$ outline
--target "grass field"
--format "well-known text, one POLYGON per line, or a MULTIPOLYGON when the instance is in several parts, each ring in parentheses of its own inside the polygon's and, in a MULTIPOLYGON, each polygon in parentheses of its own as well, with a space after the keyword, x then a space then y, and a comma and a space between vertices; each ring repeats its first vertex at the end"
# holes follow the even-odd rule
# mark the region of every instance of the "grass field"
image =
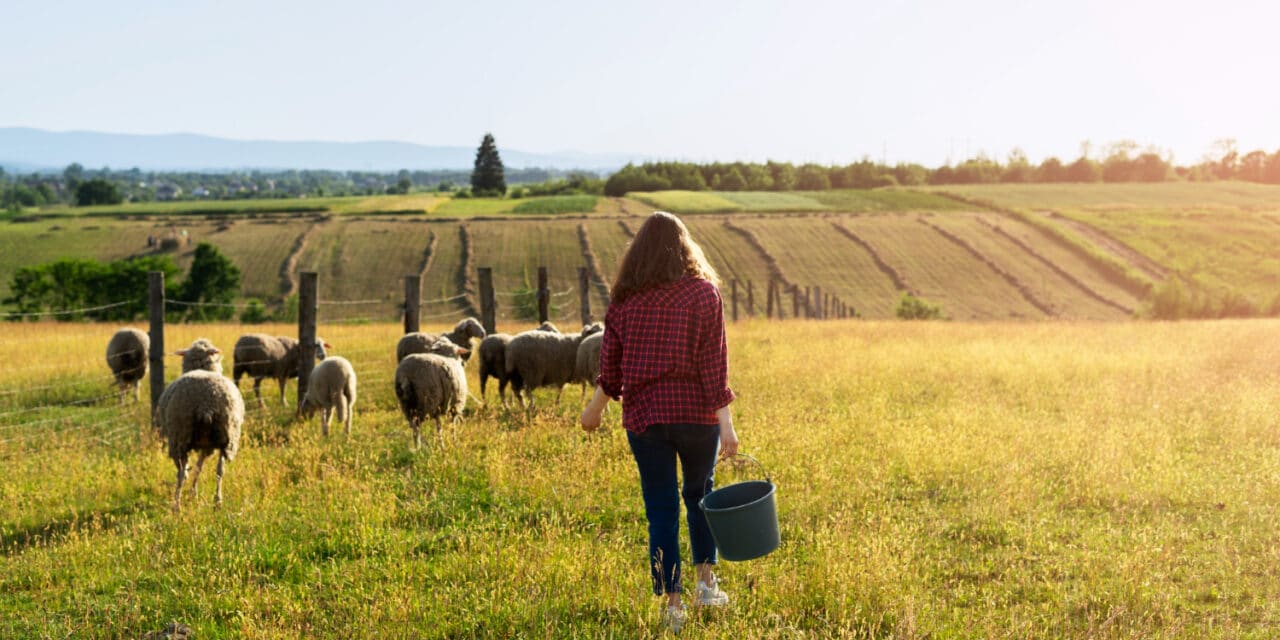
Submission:
POLYGON ((841 190, 793 192, 698 192, 678 190, 627 194, 658 209, 682 214, 701 213, 764 212, 811 212, 820 211, 853 213, 903 211, 949 211, 970 208, 951 199, 927 192, 891 189, 861 190, 841 190))
MULTIPOLYGON (((722 564, 718 572, 733 601, 726 612, 694 614, 684 637, 1053 638, 1270 638, 1280 620, 1280 389, 1273 364, 1280 358, 1280 321, 1225 321, 1208 323, 1033 324, 895 323, 749 323, 729 328, 731 383, 740 396, 733 407, 744 450, 762 460, 777 486, 783 546, 764 560, 722 564)), ((169 512, 174 469, 146 427, 144 405, 114 405, 100 351, 114 326, 25 324, 8 328, 0 346, 0 385, 0 635, 7 637, 139 637, 176 619, 203 638, 474 637, 660 637, 658 602, 647 591, 644 520, 635 473, 615 407, 601 433, 586 436, 575 427, 576 389, 558 409, 542 391, 543 409, 532 420, 472 404, 465 420, 417 453, 394 406, 390 378, 397 325, 321 326, 322 334, 355 363, 361 383, 353 436, 320 438, 315 421, 294 424, 276 403, 250 413, 240 454, 226 472, 224 506, 213 508, 209 476, 180 516, 169 512)), ((171 326, 172 346, 202 335, 229 346, 242 327, 171 326)), ((757 475, 724 469, 718 482, 757 475)))

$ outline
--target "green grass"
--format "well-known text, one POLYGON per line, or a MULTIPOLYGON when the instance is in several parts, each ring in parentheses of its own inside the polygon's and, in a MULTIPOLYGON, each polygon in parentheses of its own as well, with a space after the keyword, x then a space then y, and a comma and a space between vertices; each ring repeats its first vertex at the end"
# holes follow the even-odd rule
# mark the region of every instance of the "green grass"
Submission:
MULTIPOLYGON (((719 566, 720 581, 734 599, 727 612, 695 614, 683 637, 1063 638, 1268 638, 1280 613, 1279 478, 1265 470, 1280 467, 1280 384, 1273 373, 1280 349, 1280 321, 1155 324, 749 323, 729 328, 731 383, 740 395, 733 408, 744 451, 762 460, 777 486, 783 546, 765 559, 719 566)), ((64 408, 56 433, 0 415, 0 438, 34 434, 26 443, 0 442, 0 635, 7 637, 139 637, 177 619, 202 638, 475 637, 661 637, 658 600, 648 593, 643 512, 634 467, 614 406, 601 433, 586 436, 575 425, 578 402, 552 407, 552 393, 540 392, 543 409, 532 419, 470 404, 467 419, 415 454, 391 393, 390 358, 399 325, 325 326, 322 334, 353 362, 362 379, 353 435, 320 438, 315 419, 297 424, 274 402, 249 417, 239 457, 226 469, 224 506, 213 508, 211 468, 180 516, 169 512, 174 467, 151 437, 140 405, 64 408), (102 419, 132 428, 123 438, 96 440, 102 419)), ((33 362, 33 352, 53 348, 51 360, 0 372, 0 391, 66 381, 88 394, 106 382, 96 352, 113 326, 19 325, 0 342, 4 362, 33 362)), ((231 326, 175 327, 174 345, 200 334, 227 345, 243 328, 231 326)), ((22 408, 30 395, 4 395, 0 413, 22 408)), ((723 469, 718 482, 757 476, 723 469)))
POLYGON ((889 189, 855 190, 851 189, 810 192, 805 193, 821 203, 826 210, 851 213, 876 212, 934 211, 945 211, 966 210, 971 208, 944 197, 933 194, 901 189, 889 189))
POLYGON ((544 214, 549 215, 571 213, 584 213, 594 211, 599 197, 591 195, 575 195, 573 196, 557 196, 530 198, 520 202, 510 212, 518 214, 544 214))
POLYGON ((674 190, 638 193, 629 193, 628 197, 639 200, 657 209, 682 214, 709 213, 720 213, 741 211, 745 209, 743 205, 714 192, 701 192, 674 190))

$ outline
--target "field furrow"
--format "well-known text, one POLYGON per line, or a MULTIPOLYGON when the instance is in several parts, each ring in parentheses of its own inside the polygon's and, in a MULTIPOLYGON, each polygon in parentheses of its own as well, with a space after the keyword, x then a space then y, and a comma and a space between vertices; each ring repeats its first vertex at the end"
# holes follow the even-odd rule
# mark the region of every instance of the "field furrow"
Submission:
POLYGON ((940 304, 949 318, 981 320, 1017 318, 1022 319, 1044 318, 1044 314, 1029 302, 1013 287, 998 277, 993 277, 991 269, 967 251, 946 239, 941 235, 905 215, 889 214, 885 215, 844 217, 839 221, 872 245, 885 261, 917 288, 921 297, 940 304))
POLYGON ((584 264, 577 232, 577 223, 570 219, 521 224, 497 221, 478 221, 471 224, 475 250, 474 265, 492 267, 498 320, 521 323, 516 303, 515 291, 523 288, 536 289, 538 267, 545 266, 548 272, 548 287, 552 292, 550 319, 565 328, 577 324, 579 307, 577 269, 584 264))
MULTIPOLYGON (((607 307, 610 289, 609 280, 593 247, 590 236, 585 223, 579 223, 577 229, 581 251, 588 271, 588 288, 596 293, 598 309, 603 309, 607 307)), ((595 315, 603 316, 603 313, 595 315)))
MULTIPOLYGON (((833 232, 829 219, 815 216, 794 217, 774 217, 745 219, 737 224, 750 231, 787 274, 792 283, 802 287, 819 285, 822 291, 836 296, 853 307, 857 313, 867 318, 892 318, 899 288, 877 265, 873 257, 859 246, 846 242, 833 232)), ((789 314, 792 305, 788 303, 783 305, 789 314)), ((784 291, 784 299, 790 295, 784 291)))
POLYGON ((999 263, 964 239, 949 231, 923 218, 917 218, 917 221, 934 230, 945 238, 968 252, 1021 294, 1025 300, 1047 316, 1054 317, 1061 315, 1059 311, 1038 297, 1029 286, 999 263))
POLYGON ((689 217, 685 222, 693 239, 702 247, 707 259, 722 279, 721 291, 728 314, 731 303, 731 282, 735 279, 739 281, 741 289, 739 301, 741 308, 745 310, 745 292, 748 281, 762 293, 756 301, 756 311, 763 314, 765 299, 763 293, 770 276, 769 268, 765 260, 751 244, 739 234, 728 229, 722 217, 689 217))

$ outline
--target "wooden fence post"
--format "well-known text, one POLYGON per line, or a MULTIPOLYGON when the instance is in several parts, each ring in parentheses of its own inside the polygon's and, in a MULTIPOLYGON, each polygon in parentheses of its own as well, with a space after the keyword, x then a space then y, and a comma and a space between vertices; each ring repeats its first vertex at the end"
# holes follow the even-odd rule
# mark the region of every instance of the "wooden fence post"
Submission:
POLYGON ((766 318, 772 321, 774 313, 774 299, 776 284, 774 280, 770 279, 767 283, 766 298, 767 296, 766 309, 766 318))
POLYGON ((782 292, 782 282, 775 283, 774 291, 776 299, 777 318, 780 320, 784 319, 782 292))
POLYGON ((479 267, 478 272, 479 288, 481 311, 481 323, 487 334, 496 333, 496 307, 492 276, 492 269, 488 267, 479 267))
POLYGON ((737 322, 739 318, 738 315, 738 283, 736 279, 731 280, 731 295, 732 317, 732 322, 737 322))
POLYGON ((317 289, 317 272, 300 272, 298 331, 299 350, 298 377, 296 412, 300 417, 302 402, 305 397, 310 375, 315 363, 316 351, 315 346, 318 302, 317 289))
POLYGON ((583 326, 590 324, 592 320, 590 305, 589 275, 587 267, 578 267, 578 279, 580 299, 580 313, 583 326))
POLYGON ((165 386, 164 358, 165 354, 164 333, 165 310, 164 273, 160 271, 150 271, 149 276, 149 308, 150 322, 149 337, 150 341, 149 352, 151 407, 153 426, 157 407, 165 386))
POLYGON ((812 289, 812 297, 813 295, 812 305, 813 309, 811 317, 815 319, 821 319, 822 315, 822 308, 821 304, 822 298, 821 287, 815 284, 812 289))
POLYGON ((746 310, 748 317, 754 317, 754 294, 752 281, 748 279, 747 282, 747 297, 746 310))
POLYGON ((404 277, 405 295, 404 322, 404 333, 408 334, 419 331, 420 311, 420 275, 408 275, 404 277))
POLYGON ((549 317, 549 312, 550 292, 548 288, 548 283, 547 268, 544 266, 538 266, 538 285, 537 298, 539 322, 544 323, 548 321, 549 317))
POLYGON ((798 285, 792 285, 792 288, 793 318, 799 319, 801 317, 800 312, 800 305, 799 301, 800 291, 798 285))

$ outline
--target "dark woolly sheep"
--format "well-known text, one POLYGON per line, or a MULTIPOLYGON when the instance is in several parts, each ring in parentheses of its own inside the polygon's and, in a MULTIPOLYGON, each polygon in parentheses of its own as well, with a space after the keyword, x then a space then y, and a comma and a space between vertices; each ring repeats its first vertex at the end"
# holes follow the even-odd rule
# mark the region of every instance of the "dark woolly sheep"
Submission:
POLYGON ((584 327, 582 333, 560 334, 534 330, 524 332, 512 338, 506 349, 506 372, 516 398, 523 403, 522 390, 530 389, 528 408, 533 409, 533 389, 546 386, 557 388, 557 404, 560 399, 563 385, 575 380, 578 349, 584 338, 604 330, 598 322, 584 327))
POLYGON ((124 328, 116 332, 109 341, 106 351, 107 363, 113 374, 120 393, 119 400, 123 404, 128 390, 132 388, 135 401, 140 399, 140 381, 145 378, 148 370, 150 341, 148 334, 133 328, 124 328))
MULTIPOLYGON (((506 348, 512 339, 511 335, 503 333, 495 333, 484 338, 479 347, 479 372, 481 396, 482 402, 485 397, 485 391, 488 378, 493 377, 498 381, 500 399, 503 406, 507 406, 506 389, 508 381, 506 371, 505 358, 506 348)), ((558 327, 549 322, 544 322, 534 330, 559 333, 558 327)))
MULTIPOLYGON (((263 378, 273 378, 278 382, 282 406, 289 406, 286 397, 286 386, 289 379, 298 377, 301 348, 295 339, 284 336, 272 336, 264 334, 245 334, 237 340, 234 349, 233 380, 238 387, 241 377, 247 374, 254 380, 254 390, 259 406, 265 405, 259 392, 263 378)), ((323 361, 327 355, 326 348, 333 348, 321 339, 316 337, 316 357, 318 361, 323 361)))

